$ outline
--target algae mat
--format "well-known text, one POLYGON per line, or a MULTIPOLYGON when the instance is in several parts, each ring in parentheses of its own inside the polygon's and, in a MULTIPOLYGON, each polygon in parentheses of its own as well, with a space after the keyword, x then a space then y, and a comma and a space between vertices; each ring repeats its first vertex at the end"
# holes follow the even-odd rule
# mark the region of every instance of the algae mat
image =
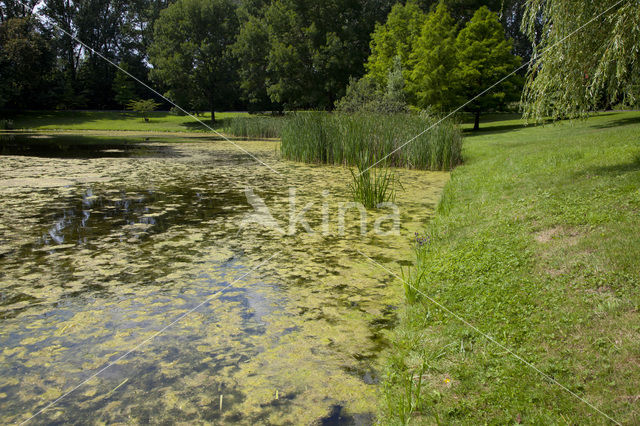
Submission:
POLYGON ((309 166, 279 160, 276 142, 242 142, 243 146, 280 173, 275 173, 228 144, 220 142, 175 143, 160 139, 71 138, 61 141, 50 135, 16 135, 1 144, 0 173, 0 416, 3 423, 25 421, 59 397, 65 397, 29 421, 36 424, 78 423, 105 424, 237 423, 242 424, 369 424, 375 420, 379 358, 386 349, 385 335, 394 322, 403 291, 391 276, 365 262, 358 250, 397 271, 410 256, 412 236, 430 216, 448 175, 441 173, 397 171, 403 187, 396 200, 399 210, 399 234, 393 235, 373 231, 375 223, 390 231, 389 211, 369 212, 363 225, 357 209, 348 209, 342 226, 338 221, 339 203, 349 203, 349 171, 340 167, 309 166), (269 211, 274 227, 247 219, 256 218, 256 199, 269 211), (155 334, 208 298, 208 302, 152 339, 155 334), (69 391, 106 366, 110 367, 67 395, 69 391), (312 234, 297 215, 302 210, 312 234), (294 204, 290 199, 291 186, 297 187, 294 204), (293 233, 288 231, 292 217, 297 224, 293 233))

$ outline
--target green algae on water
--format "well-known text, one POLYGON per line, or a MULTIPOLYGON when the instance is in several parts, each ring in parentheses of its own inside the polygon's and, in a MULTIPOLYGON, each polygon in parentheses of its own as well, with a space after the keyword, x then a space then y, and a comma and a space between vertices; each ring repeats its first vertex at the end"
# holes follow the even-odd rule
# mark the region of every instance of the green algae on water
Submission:
POLYGON ((432 213, 447 174, 400 170, 396 172, 405 189, 396 196, 401 215, 399 235, 377 235, 372 226, 388 212, 368 212, 364 236, 357 210, 347 212, 342 236, 337 222, 338 204, 351 202, 344 168, 312 166, 279 161, 273 141, 241 142, 244 147, 283 173, 280 177, 223 142, 196 142, 178 145, 156 139, 147 142, 146 155, 78 157, 1 156, 0 166, 0 319, 0 417, 5 423, 24 420, 110 362, 116 363, 37 418, 36 422, 76 422, 90 417, 97 423, 161 423, 165 422, 265 424, 314 423, 328 416, 338 406, 344 419, 374 418, 378 356, 386 349, 385 329, 395 321, 395 308, 401 301, 403 289, 390 276, 370 267, 357 250, 397 270, 396 260, 409 258, 410 238, 432 213), (313 203, 306 216, 315 233, 282 234, 256 224, 241 227, 242 218, 253 211, 243 191, 250 186, 285 230, 289 219, 289 185, 297 184, 297 208, 313 203), (118 358, 209 298, 204 305, 125 358, 118 358), (323 203, 328 204, 329 233, 322 233, 323 203))

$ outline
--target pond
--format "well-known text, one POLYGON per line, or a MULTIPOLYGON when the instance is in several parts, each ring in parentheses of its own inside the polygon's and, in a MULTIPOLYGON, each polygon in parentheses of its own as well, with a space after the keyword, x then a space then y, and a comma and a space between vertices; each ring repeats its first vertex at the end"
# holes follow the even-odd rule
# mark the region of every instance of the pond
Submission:
POLYGON ((111 423, 369 424, 375 420, 381 355, 388 349, 387 334, 395 322, 403 297, 401 285, 388 273, 365 260, 360 251, 394 271, 410 263, 412 235, 430 218, 448 174, 399 170, 398 220, 390 219, 391 209, 367 212, 364 233, 358 209, 339 210, 350 202, 348 169, 286 162, 279 159, 276 141, 237 141, 242 147, 277 171, 267 168, 228 142, 197 136, 117 136, 5 133, 0 138, 0 415, 3 423, 59 424, 80 422, 111 423))

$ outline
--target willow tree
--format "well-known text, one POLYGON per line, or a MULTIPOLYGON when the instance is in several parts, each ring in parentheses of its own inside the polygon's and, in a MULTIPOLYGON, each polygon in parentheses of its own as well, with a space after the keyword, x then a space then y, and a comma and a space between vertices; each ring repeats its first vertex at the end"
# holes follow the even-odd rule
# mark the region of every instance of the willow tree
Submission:
POLYGON ((559 118, 584 116, 592 111, 617 104, 636 104, 640 95, 640 2, 636 0, 603 0, 595 1, 573 0, 531 0, 526 3, 526 12, 523 29, 536 44, 532 63, 528 71, 527 82, 523 95, 523 101, 526 117, 539 120, 545 117, 559 118))

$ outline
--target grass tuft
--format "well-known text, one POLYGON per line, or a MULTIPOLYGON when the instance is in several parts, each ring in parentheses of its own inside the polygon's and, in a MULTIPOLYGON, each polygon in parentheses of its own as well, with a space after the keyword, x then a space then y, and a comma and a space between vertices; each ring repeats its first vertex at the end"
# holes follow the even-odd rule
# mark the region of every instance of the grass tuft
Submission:
POLYGON ((395 201, 395 195, 396 185, 399 185, 392 170, 388 168, 369 168, 369 162, 358 163, 356 170, 350 170, 353 178, 350 188, 354 201, 358 202, 368 208, 376 208, 385 203, 395 201))

